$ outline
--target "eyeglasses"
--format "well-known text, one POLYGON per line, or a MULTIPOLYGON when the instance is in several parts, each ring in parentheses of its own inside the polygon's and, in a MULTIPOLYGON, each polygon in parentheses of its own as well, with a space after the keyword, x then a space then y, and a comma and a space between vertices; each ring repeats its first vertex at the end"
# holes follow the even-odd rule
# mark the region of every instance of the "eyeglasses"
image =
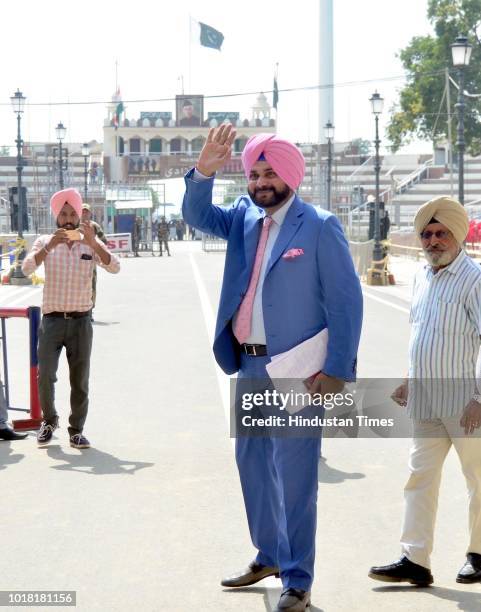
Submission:
POLYGON ((425 240, 429 240, 434 236, 438 239, 442 240, 446 240, 450 235, 450 231, 443 230, 431 231, 427 230, 420 233, 420 235, 421 239, 425 240))

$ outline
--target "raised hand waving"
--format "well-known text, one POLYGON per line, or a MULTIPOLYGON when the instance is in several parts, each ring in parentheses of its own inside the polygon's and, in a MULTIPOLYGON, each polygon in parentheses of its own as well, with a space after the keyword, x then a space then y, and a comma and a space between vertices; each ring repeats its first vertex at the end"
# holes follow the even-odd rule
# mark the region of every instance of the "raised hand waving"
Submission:
POLYGON ((196 167, 199 172, 206 176, 212 176, 230 159, 231 153, 231 147, 236 135, 236 132, 231 124, 224 124, 219 127, 210 129, 206 142, 200 154, 196 167))

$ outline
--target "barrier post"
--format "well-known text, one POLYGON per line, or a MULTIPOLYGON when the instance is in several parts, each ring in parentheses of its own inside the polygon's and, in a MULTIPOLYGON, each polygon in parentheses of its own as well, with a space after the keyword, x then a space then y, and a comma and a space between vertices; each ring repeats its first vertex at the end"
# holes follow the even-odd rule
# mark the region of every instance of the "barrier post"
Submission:
MULTIPOLYGON (((13 427, 17 430, 26 430, 39 429, 41 422, 41 411, 38 390, 38 356, 37 352, 38 336, 38 330, 40 322, 40 307, 30 307, 28 308, 0 308, 0 317, 2 320, 2 334, 4 361, 7 354, 6 348, 5 319, 15 317, 27 318, 29 322, 29 348, 30 364, 29 373, 30 409, 25 411, 30 413, 30 419, 13 420, 13 427)), ((9 399, 8 377, 5 382, 6 390, 5 396, 9 399)), ((7 406, 10 410, 9 402, 7 400, 7 406)))

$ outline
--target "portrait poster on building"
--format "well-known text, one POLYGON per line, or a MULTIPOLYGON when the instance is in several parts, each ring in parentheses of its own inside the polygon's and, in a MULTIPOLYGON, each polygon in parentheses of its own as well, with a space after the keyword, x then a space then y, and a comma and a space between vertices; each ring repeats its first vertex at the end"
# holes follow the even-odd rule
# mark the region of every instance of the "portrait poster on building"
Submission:
POLYGON ((190 96, 186 95, 176 95, 176 114, 177 126, 186 127, 200 126, 203 121, 203 96, 195 95, 190 96))

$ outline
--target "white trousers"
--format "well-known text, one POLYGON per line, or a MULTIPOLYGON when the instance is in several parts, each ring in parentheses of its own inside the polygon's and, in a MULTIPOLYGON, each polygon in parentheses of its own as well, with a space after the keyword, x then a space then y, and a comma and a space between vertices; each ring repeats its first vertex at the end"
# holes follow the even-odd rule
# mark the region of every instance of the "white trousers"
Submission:
POLYGON ((404 520, 401 538, 402 552, 413 562, 430 569, 430 557, 433 547, 434 528, 438 503, 438 498, 443 464, 452 444, 459 457, 468 488, 469 506, 469 523, 470 541, 466 552, 481 553, 481 444, 480 429, 466 436, 459 424, 460 416, 452 418, 435 419, 431 421, 413 422, 414 439, 409 461, 410 477, 404 490, 405 506, 404 520))

